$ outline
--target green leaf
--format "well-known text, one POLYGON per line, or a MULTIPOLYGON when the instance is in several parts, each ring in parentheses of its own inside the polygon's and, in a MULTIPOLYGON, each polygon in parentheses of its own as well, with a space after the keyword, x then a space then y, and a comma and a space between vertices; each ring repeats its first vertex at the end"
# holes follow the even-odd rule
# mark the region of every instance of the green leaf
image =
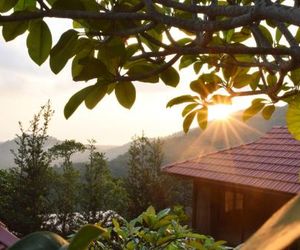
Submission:
POLYGON ((52 71, 56 74, 60 72, 64 67, 68 61, 74 54, 74 50, 76 46, 78 37, 78 32, 77 32, 73 30, 68 30, 61 36, 58 42, 52 49, 50 53, 50 67, 52 71))
POLYGON ((203 65, 203 63, 201 62, 195 62, 193 65, 193 67, 195 74, 198 74, 200 71, 203 65))
POLYGON ((179 70, 180 70, 189 66, 195 62, 196 60, 196 56, 192 55, 184 55, 183 57, 182 55, 179 65, 179 70))
POLYGON ((48 232, 34 232, 17 241, 14 245, 9 248, 9 249, 14 250, 25 250, 30 249, 35 250, 33 249, 53 250, 57 250, 67 246, 68 242, 60 236, 54 233, 48 232))
POLYGON ((79 249, 83 250, 88 249, 88 247, 92 241, 96 240, 100 235, 106 232, 107 231, 103 228, 95 225, 85 225, 76 233, 74 238, 72 239, 70 244, 68 248, 68 250, 79 250, 79 249))
POLYGON ((188 132, 193 121, 196 114, 196 111, 192 111, 194 112, 189 113, 185 118, 183 122, 183 129, 186 134, 188 132))
POLYGON ((299 85, 300 81, 300 68, 296 69, 292 71, 291 70, 290 78, 294 84, 295 85, 299 85))
MULTIPOLYGON (((2 34, 6 42, 13 40, 20 35, 22 35, 28 28, 29 21, 19 21, 17 22, 8 22, 3 24, 2 34)), ((20 13, 19 12, 15 12, 17 13, 11 14, 16 16, 20 13)))
POLYGON ((188 104, 183 110, 182 113, 182 117, 186 116, 186 115, 199 105, 198 103, 190 103, 192 104, 188 104))
POLYGON ((276 84, 277 83, 277 79, 276 75, 268 74, 267 78, 267 82, 269 86, 272 86, 276 84))
POLYGON ((95 84, 95 85, 92 91, 91 90, 87 96, 86 96, 85 100, 85 104, 87 108, 92 109, 101 101, 107 92, 108 88, 108 85, 103 83, 99 84, 95 84))
POLYGON ((108 81, 113 80, 114 76, 109 72, 104 63, 99 60, 95 58, 92 58, 89 57, 82 59, 77 62, 83 66, 77 75, 73 76, 73 80, 76 81, 86 81, 97 78, 108 80, 108 81))
POLYGON ((231 41, 240 43, 241 42, 242 42, 250 38, 251 36, 251 31, 247 28, 243 27, 241 31, 239 32, 234 33, 231 38, 231 41))
POLYGON ((180 80, 180 77, 176 69, 172 67, 171 67, 167 69, 160 74, 160 77, 165 84, 169 86, 176 87, 178 84, 180 80))
POLYGON ((93 90, 94 86, 95 85, 92 85, 80 90, 71 97, 65 106, 64 111, 64 115, 67 120, 74 112, 85 99, 89 93, 93 90))
POLYGON ((226 31, 226 35, 225 39, 227 43, 231 43, 230 42, 235 30, 233 29, 229 29, 231 30, 226 31))
POLYGON ((219 76, 212 72, 213 73, 203 74, 198 78, 200 79, 204 81, 204 82, 218 84, 223 82, 221 78, 219 76))
MULTIPOLYGON (((139 63, 134 65, 128 70, 127 74, 131 77, 136 77, 150 72, 154 70, 158 66, 148 63, 139 63)), ((138 80, 142 82, 156 83, 159 81, 159 77, 157 74, 147 78, 142 79, 138 80)))
POLYGON ((207 107, 204 107, 199 110, 198 109, 197 116, 197 121, 199 125, 200 128, 204 130, 205 128, 206 130, 207 125, 208 115, 208 111, 207 107))
POLYGON ((108 43, 103 44, 99 49, 99 53, 97 58, 101 60, 112 74, 116 74, 117 71, 118 73, 118 68, 123 62, 124 58, 126 58, 126 52, 124 42, 121 38, 113 38, 115 39, 110 39, 108 43))
POLYGON ((252 80, 250 84, 249 84, 252 90, 256 90, 258 86, 260 78, 261 77, 260 72, 256 71, 258 72, 253 73, 251 79, 252 77, 252 80))
POLYGON ((273 105, 269 105, 267 106, 262 110, 262 114, 265 120, 269 120, 274 112, 275 110, 275 106, 273 105))
POLYGON ((208 83, 205 84, 203 80, 202 81, 201 76, 199 79, 191 82, 190 85, 191 90, 197 93, 201 96, 201 98, 205 99, 207 96, 215 91, 221 87, 216 83, 212 82, 208 83))
POLYGON ((8 11, 14 7, 18 1, 19 0, 1 0, 0 3, 0 12, 2 12, 3 13, 8 11))
POLYGON ((36 5, 37 1, 35 0, 19 0, 17 4, 15 5, 14 9, 15 13, 17 11, 22 11, 26 10, 27 11, 32 11, 36 10, 36 5))
POLYGON ((40 20, 34 20, 36 21, 31 21, 29 27, 29 34, 27 38, 27 44, 28 52, 32 60, 39 65, 41 65, 48 57, 49 56, 52 44, 52 38, 51 33, 47 25, 44 21, 40 20))
POLYGON ((134 103, 136 98, 136 91, 134 85, 130 82, 121 82, 117 84, 115 88, 115 92, 118 102, 124 107, 128 109, 130 109, 134 103))
POLYGON ((265 103, 263 103, 264 99, 255 99, 254 101, 253 99, 251 106, 244 111, 243 116, 243 120, 246 121, 255 115, 262 110, 262 109, 265 105, 265 103))
POLYGON ((277 28, 276 27, 275 39, 278 44, 280 40, 281 39, 282 35, 281 31, 277 28))
POLYGON ((166 106, 167 108, 171 107, 175 105, 181 104, 187 102, 196 102, 196 98, 195 96, 187 95, 183 95, 172 99, 168 102, 166 106))
POLYGON ((74 80, 74 78, 78 76, 83 69, 84 67, 83 65, 78 62, 80 62, 86 58, 91 57, 92 57, 93 51, 94 50, 88 49, 83 49, 82 51, 78 52, 74 58, 73 59, 71 68, 73 80, 74 80))
POLYGON ((297 31, 295 38, 298 43, 300 43, 300 28, 298 28, 297 31))
POLYGON ((300 195, 297 195, 276 212, 272 216, 252 237, 243 244, 241 250, 251 250, 255 249, 274 250, 278 250, 285 249, 293 242, 300 237, 300 195))
POLYGON ((238 88, 242 88, 246 86, 251 85, 253 86, 258 84, 259 78, 259 72, 255 72, 251 74, 243 74, 243 72, 239 73, 239 69, 236 74, 233 78, 233 87, 238 88))
POLYGON ((286 119, 289 132, 298 140, 300 140, 300 96, 297 96, 296 98, 289 103, 288 108, 286 115, 286 119))
POLYGON ((269 30, 265 27, 261 25, 259 25, 259 28, 264 36, 270 44, 271 45, 273 45, 273 38, 269 30))
POLYGON ((212 104, 223 104, 228 105, 232 104, 232 98, 231 96, 219 95, 220 94, 212 96, 210 100, 214 103, 212 104))

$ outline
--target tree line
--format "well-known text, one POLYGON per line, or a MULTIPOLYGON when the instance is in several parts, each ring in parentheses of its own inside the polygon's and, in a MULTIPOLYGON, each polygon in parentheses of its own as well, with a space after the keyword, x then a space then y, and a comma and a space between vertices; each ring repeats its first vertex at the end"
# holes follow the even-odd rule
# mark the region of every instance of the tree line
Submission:
POLYGON ((48 138, 47 130, 54 112, 48 102, 32 119, 27 130, 20 122, 20 133, 17 137, 17 150, 12 150, 16 167, 6 170, 0 170, 0 220, 21 236, 42 229, 50 230, 65 235, 72 233, 81 224, 98 222, 101 218, 99 211, 114 210, 125 218, 132 219, 152 205, 158 210, 178 204, 185 205, 189 203, 190 192, 181 192, 187 184, 176 180, 172 177, 163 175, 160 170, 163 160, 162 143, 159 138, 152 140, 143 135, 133 138, 129 149, 128 170, 128 176, 123 178, 114 178, 111 173, 104 153, 97 152, 94 140, 89 140, 87 145, 71 140, 65 140, 48 149, 44 148, 48 138), (75 153, 88 151, 89 159, 79 170, 72 161, 72 157, 75 153), (61 161, 60 167, 53 167, 54 160, 61 161))

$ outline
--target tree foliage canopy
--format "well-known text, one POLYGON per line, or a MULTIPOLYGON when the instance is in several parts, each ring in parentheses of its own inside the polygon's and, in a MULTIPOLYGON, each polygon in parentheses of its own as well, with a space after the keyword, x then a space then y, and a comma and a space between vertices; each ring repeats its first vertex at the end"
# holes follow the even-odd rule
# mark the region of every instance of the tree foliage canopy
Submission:
POLYGON ((82 102, 91 110, 106 95, 114 92, 119 103, 126 108, 131 108, 136 98, 135 82, 156 83, 160 81, 169 86, 176 87, 180 81, 179 70, 193 65, 195 74, 190 84, 192 95, 185 95, 175 98, 168 103, 168 107, 178 104, 187 103, 183 111, 185 133, 196 117, 200 127, 205 129, 207 121, 208 106, 218 103, 231 103, 232 98, 239 96, 249 96, 264 95, 254 101, 244 114, 245 120, 261 111, 266 120, 270 118, 275 108, 274 104, 280 101, 287 102, 290 107, 288 114, 288 124, 291 131, 300 138, 299 132, 296 127, 298 117, 300 72, 299 66, 300 16, 298 1, 244 0, 187 0, 183 1, 165 0, 8 0, 0 2, 0 23, 4 40, 9 41, 28 31, 27 42, 28 52, 33 61, 40 65, 49 57, 50 68, 56 74, 62 70, 68 61, 72 59, 72 76, 74 81, 86 81, 89 85, 71 97, 65 108, 65 117, 69 118, 82 102), (48 18, 73 19, 73 27, 63 33, 58 42, 53 46, 51 32, 47 24, 48 18))

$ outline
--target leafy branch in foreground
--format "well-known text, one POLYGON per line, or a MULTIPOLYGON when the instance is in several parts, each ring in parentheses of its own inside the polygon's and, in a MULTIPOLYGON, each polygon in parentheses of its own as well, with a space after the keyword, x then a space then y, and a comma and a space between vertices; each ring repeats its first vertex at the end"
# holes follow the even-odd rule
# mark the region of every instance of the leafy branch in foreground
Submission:
MULTIPOLYGON (((207 123, 208 106, 217 103, 230 103, 234 97, 263 95, 264 101, 257 101, 247 109, 244 120, 261 111, 266 120, 270 118, 277 102, 283 101, 292 106, 299 105, 299 87, 300 23, 298 1, 244 0, 225 1, 221 0, 207 0, 178 2, 173 0, 107 0, 103 1, 93 0, 32 0, 24 2, 23 0, 7 0, 0 3, 0 23, 5 41, 11 41, 28 30, 27 44, 28 52, 33 61, 40 65, 50 58, 50 68, 56 75, 64 68, 68 61, 72 59, 72 76, 74 81, 87 81, 91 83, 71 97, 65 108, 65 115, 68 119, 83 101, 89 109, 94 108, 106 95, 115 92, 118 102, 125 108, 131 108, 135 101, 136 95, 135 82, 156 83, 160 81, 169 86, 176 87, 180 81, 179 70, 193 65, 195 76, 190 83, 192 91, 196 92, 195 100, 184 111, 184 131, 188 131, 192 121, 196 117, 201 128, 205 128, 207 123), (67 19, 73 20, 73 27, 63 33, 58 42, 53 47, 51 31, 47 24, 48 18, 67 19)), ((288 117, 289 130, 295 135, 299 135, 294 120, 289 117, 299 117, 292 107, 288 117)))

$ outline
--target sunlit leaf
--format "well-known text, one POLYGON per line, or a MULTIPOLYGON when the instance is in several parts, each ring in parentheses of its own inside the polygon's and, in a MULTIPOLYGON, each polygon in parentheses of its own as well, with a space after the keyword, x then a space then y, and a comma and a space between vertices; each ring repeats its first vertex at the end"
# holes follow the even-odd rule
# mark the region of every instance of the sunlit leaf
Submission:
POLYGON ((275 110, 275 106, 273 105, 269 105, 263 108, 265 109, 262 110, 262 114, 264 118, 264 119, 268 120, 272 117, 272 113, 273 114, 275 110))
POLYGON ((27 44, 28 52, 32 60, 39 65, 41 65, 48 57, 49 56, 52 45, 52 36, 47 24, 43 21, 41 20, 37 20, 35 21, 31 21, 29 27, 29 34, 27 38, 27 44))
POLYGON ((182 117, 186 116, 186 115, 199 105, 198 103, 190 103, 192 104, 188 104, 183 110, 182 113, 182 117))
POLYGON ((276 84, 277 83, 277 79, 276 75, 269 74, 267 77, 267 82, 269 86, 272 86, 276 84))
POLYGON ((198 74, 200 71, 203 65, 203 63, 201 62, 195 62, 193 65, 193 67, 195 74, 198 74))
POLYGON ((295 85, 299 85, 300 81, 300 68, 296 69, 290 72, 290 78, 295 85))
POLYGON ((108 85, 106 84, 100 83, 102 84, 95 84, 95 85, 92 91, 89 92, 85 99, 85 104, 87 108, 92 109, 101 101, 107 92, 108 88, 108 85))
POLYGON ((195 62, 196 58, 196 56, 192 55, 186 55, 182 56, 179 64, 179 68, 180 70, 189 66, 195 62))
POLYGON ((94 225, 85 225, 76 233, 74 238, 72 239, 68 248, 68 250, 76 250, 83 249, 81 250, 87 249, 91 242, 97 239, 102 233, 106 232, 106 230, 98 226, 94 225))
POLYGON ((6 12, 13 8, 16 4, 19 1, 17 0, 1 0, 0 3, 0 12, 6 12))
POLYGON ((64 67, 68 61, 73 55, 74 57, 74 49, 75 49, 78 36, 76 31, 72 30, 68 30, 61 36, 58 42, 53 48, 51 51, 50 56, 50 67, 52 71, 56 74, 60 72, 64 67))
POLYGON ((81 63, 82 67, 78 75, 74 76, 74 81, 86 81, 97 78, 100 78, 108 80, 111 80, 115 77, 109 72, 104 63, 97 59, 88 57, 78 61, 80 65, 81 63))
POLYGON ((207 126, 208 116, 208 111, 207 107, 204 107, 199 110, 198 109, 197 116, 197 121, 199 125, 200 128, 204 130, 207 126))
POLYGON ((253 99, 251 106, 244 111, 243 114, 243 120, 246 121, 255 115, 262 110, 263 107, 265 106, 264 99, 255 99, 254 101, 253 99))
POLYGON ((288 107, 286 115, 287 126, 290 133, 298 140, 300 140, 300 97, 298 96, 288 104, 288 107))
POLYGON ((264 36, 270 44, 271 46, 273 43, 273 38, 270 32, 265 26, 261 25, 259 25, 259 28, 264 36))
MULTIPOLYGON (((17 22, 8 22, 3 24, 2 35, 6 42, 13 40, 17 37, 23 34, 28 28, 29 21, 19 21, 17 22)), ((17 12, 12 15, 18 15, 18 12, 17 12)))
POLYGON ((216 95, 212 96, 210 100, 215 104, 223 104, 227 105, 232 104, 232 98, 231 96, 219 95, 216 95))
POLYGON ((166 108, 171 107, 175 105, 181 104, 187 102, 195 102, 196 98, 195 100, 196 97, 189 95, 183 95, 172 99, 167 103, 166 108))
POLYGON ((169 68, 161 73, 160 76, 160 77, 165 84, 169 86, 176 87, 178 85, 180 78, 180 77, 176 69, 172 67, 169 68))
POLYGON ((192 111, 194 112, 189 113, 185 118, 183 122, 183 129, 186 134, 188 132, 193 121, 195 117, 196 113, 196 111, 192 111))
POLYGON ((74 112, 85 99, 89 93, 93 90, 94 86, 94 85, 90 86, 89 86, 79 91, 72 96, 69 100, 65 106, 64 111, 64 115, 67 120, 74 112))
MULTIPOLYGON (((155 65, 148 63, 142 63, 134 65, 128 70, 127 74, 129 75, 129 76, 134 78, 138 76, 146 74, 156 69, 156 65, 155 65)), ((147 78, 142 79, 138 80, 144 82, 156 83, 160 80, 159 79, 158 73, 147 78)))
POLYGON ((121 83, 117 83, 115 87, 115 92, 118 102, 124 107, 128 109, 130 109, 134 103, 136 98, 136 91, 134 85, 130 82, 119 82, 121 83))

